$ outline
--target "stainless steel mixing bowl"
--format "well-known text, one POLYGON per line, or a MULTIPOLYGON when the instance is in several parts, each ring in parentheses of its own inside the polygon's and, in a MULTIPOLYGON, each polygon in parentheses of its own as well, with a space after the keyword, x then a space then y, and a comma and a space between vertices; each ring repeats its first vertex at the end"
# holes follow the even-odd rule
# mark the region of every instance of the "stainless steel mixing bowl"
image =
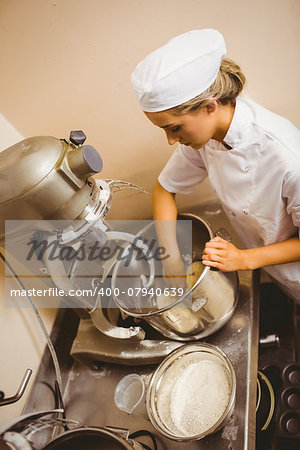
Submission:
MULTIPOLYGON (((143 289, 141 274, 146 274, 149 278, 149 269, 147 261, 135 260, 128 266, 122 261, 118 261, 115 267, 112 278, 112 285, 116 304, 126 315, 146 320, 157 330, 168 338, 181 341, 191 341, 200 339, 208 336, 220 329, 230 318, 234 312, 237 303, 239 282, 237 272, 227 272, 215 271, 201 263, 203 250, 206 242, 213 238, 214 234, 209 224, 200 217, 186 213, 178 216, 177 229, 177 240, 183 258, 189 256, 191 261, 196 261, 203 266, 202 272, 198 277, 194 285, 186 290, 181 296, 169 297, 170 301, 166 306, 160 306, 157 295, 142 295, 143 289), (186 231, 184 225, 191 222, 190 235, 192 246, 187 256, 184 246, 187 239, 180 239, 186 231), (140 291, 140 295, 127 295, 130 291, 135 293, 140 291), (184 242, 181 247, 180 240, 184 242)), ((141 237, 150 241, 156 231, 154 222, 139 233, 141 237)), ((151 288, 159 288, 164 281, 160 275, 163 270, 159 267, 155 267, 156 275, 151 288)))

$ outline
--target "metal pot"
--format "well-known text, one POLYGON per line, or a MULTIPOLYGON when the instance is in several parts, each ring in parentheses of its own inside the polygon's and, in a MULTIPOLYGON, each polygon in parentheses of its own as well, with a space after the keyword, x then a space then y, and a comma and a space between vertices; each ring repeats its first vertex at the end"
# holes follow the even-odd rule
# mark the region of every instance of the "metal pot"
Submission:
MULTIPOLYGON (((131 264, 127 269, 121 260, 116 265, 113 273, 112 280, 114 299, 121 311, 129 316, 146 320, 157 330, 168 338, 181 341, 190 341, 200 339, 208 336, 220 329, 231 317, 237 304, 239 283, 237 272, 222 272, 213 270, 201 263, 203 250, 206 242, 215 236, 207 222, 201 218, 192 214, 182 214, 178 216, 177 237, 179 248, 183 255, 184 251, 180 245, 180 236, 183 234, 179 224, 187 220, 192 222, 192 262, 199 261, 202 266, 202 271, 193 286, 189 288, 179 297, 173 298, 172 303, 159 308, 157 297, 152 295, 139 297, 134 295, 129 298, 127 294, 131 288, 131 292, 138 292, 138 288, 141 288, 141 273, 147 273, 147 265, 142 266, 141 262, 135 266, 131 264)), ((149 235, 149 229, 145 230, 139 234, 142 238, 149 235)), ((152 226, 154 230, 154 222, 152 226)))
POLYGON ((19 417, 0 427, 0 450, 8 448, 18 450, 38 448, 42 450, 97 450, 101 448, 103 450, 138 450, 147 449, 152 450, 147 445, 136 441, 135 438, 146 436, 150 437, 153 444, 153 448, 157 448, 154 436, 150 432, 143 430, 130 434, 127 429, 112 427, 96 427, 84 426, 73 420, 56 417, 58 413, 63 415, 64 409, 49 410, 31 413, 19 417), (63 427, 67 427, 68 431, 66 431, 49 441, 49 433, 56 427, 63 427), (68 426, 74 427, 68 430, 68 426), (32 442, 34 447, 30 446, 32 442))
POLYGON ((97 450, 101 448, 101 450, 135 450, 144 449, 145 447, 133 440, 129 439, 127 430, 116 429, 113 431, 104 428, 90 427, 81 427, 64 433, 47 444, 42 450, 97 450), (124 431, 126 431, 127 435, 124 435, 124 431))

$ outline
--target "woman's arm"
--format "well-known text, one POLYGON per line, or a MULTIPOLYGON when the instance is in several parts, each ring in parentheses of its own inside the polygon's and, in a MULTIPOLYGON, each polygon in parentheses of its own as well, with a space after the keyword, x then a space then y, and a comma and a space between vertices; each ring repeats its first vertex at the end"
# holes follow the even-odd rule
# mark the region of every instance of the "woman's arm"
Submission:
POLYGON ((154 220, 177 220, 177 209, 175 199, 175 194, 171 193, 166 190, 160 185, 159 181, 156 181, 152 193, 152 200, 153 216, 154 220))
POLYGON ((152 198, 153 217, 155 221, 155 225, 160 245, 166 249, 166 254, 169 257, 163 261, 164 278, 171 278, 171 285, 176 286, 183 286, 185 283, 185 270, 177 243, 176 234, 177 210, 175 199, 175 194, 169 192, 162 187, 158 181, 157 181, 153 189, 152 198))
POLYGON ((215 237, 214 239, 206 243, 202 258, 203 264, 216 268, 222 271, 253 270, 262 267, 293 262, 300 261, 300 240, 296 237, 277 243, 261 247, 243 250, 237 248, 229 242, 219 237, 215 237))
POLYGON ((176 239, 176 231, 177 209, 175 199, 175 194, 169 192, 162 187, 158 181, 157 181, 153 189, 152 198, 153 217, 156 222, 155 224, 160 244, 166 248, 168 253, 172 253, 173 256, 181 257, 180 255, 176 239))

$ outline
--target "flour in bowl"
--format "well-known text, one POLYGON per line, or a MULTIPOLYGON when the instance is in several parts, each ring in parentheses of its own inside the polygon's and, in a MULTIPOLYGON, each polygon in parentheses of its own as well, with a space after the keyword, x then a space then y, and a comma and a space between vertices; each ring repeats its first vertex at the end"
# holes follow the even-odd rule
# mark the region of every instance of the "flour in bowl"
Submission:
POLYGON ((185 436, 193 436, 198 435, 206 431, 218 421, 226 409, 231 395, 231 385, 225 368, 216 361, 208 359, 204 359, 192 363, 177 372, 178 376, 173 372, 169 381, 173 381, 168 393, 164 400, 169 400, 165 403, 163 415, 165 423, 175 432, 185 436))

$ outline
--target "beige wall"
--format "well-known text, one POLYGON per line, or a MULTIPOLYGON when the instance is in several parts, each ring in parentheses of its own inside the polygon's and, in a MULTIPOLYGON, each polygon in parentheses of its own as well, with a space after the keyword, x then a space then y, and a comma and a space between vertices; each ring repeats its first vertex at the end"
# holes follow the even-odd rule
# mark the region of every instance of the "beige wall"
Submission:
MULTIPOLYGON (((0 0, 0 65, 1 72, 0 95, 1 100, 0 111, 23 136, 46 135, 67 138, 71 129, 83 129, 88 137, 88 143, 97 147, 104 160, 103 177, 124 179, 137 183, 150 190, 160 170, 173 151, 168 145, 162 131, 152 126, 145 118, 139 108, 131 88, 130 75, 140 59, 175 35, 192 29, 212 27, 222 31, 227 42, 228 56, 240 63, 247 77, 247 92, 255 100, 300 125, 298 88, 299 82, 299 55, 300 51, 299 26, 300 0, 71 0, 0 0)), ((32 337, 32 330, 38 328, 31 310, 1 310, 0 336, 1 342, 1 388, 8 394, 13 394, 27 366, 37 366, 43 347, 43 337, 36 343, 36 337, 32 337)), ((150 196, 125 192, 116 195, 111 215, 135 218, 150 217, 150 196), (123 200, 132 200, 130 211, 123 200)), ((0 421, 2 422, 20 411, 21 404, 0 409, 0 421)), ((196 196, 180 199, 181 204, 197 202, 196 196)), ((1 129, 0 146, 9 145, 1 129)), ((203 196, 212 195, 206 182, 203 196)))
MULTIPOLYGON (((224 34, 228 49, 228 56, 240 63, 248 79, 247 90, 252 98, 300 125, 298 88, 299 80, 299 55, 300 51, 299 26, 300 0, 65 0, 0 0, 0 50, 1 72, 0 94, 1 102, 0 110, 17 129, 26 137, 34 135, 52 135, 58 137, 68 137, 70 129, 83 129, 88 137, 88 142, 99 150, 104 160, 103 177, 127 179, 150 190, 160 170, 174 149, 168 146, 162 131, 149 124, 139 109, 131 87, 130 76, 139 60, 173 36, 191 29, 210 27, 216 28, 224 34)), ((127 209, 122 209, 124 197, 134 198, 129 217, 149 216, 150 212, 150 197, 128 193, 117 194, 111 214, 128 214, 127 209)))
POLYGON ((0 113, 0 151, 1 151, 14 144, 18 142, 24 138, 20 132, 0 113))

